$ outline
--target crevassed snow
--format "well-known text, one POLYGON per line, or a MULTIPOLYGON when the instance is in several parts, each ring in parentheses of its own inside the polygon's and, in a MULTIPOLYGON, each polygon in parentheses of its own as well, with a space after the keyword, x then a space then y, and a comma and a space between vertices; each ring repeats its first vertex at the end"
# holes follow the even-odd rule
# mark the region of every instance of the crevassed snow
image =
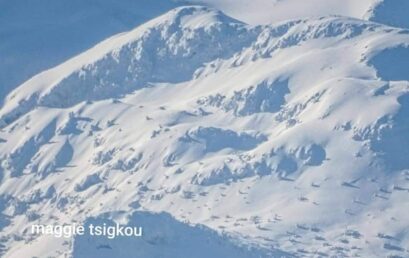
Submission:
POLYGON ((133 213, 167 211, 171 216, 142 214, 138 220, 150 220, 146 225, 147 236, 158 230, 160 240, 152 241, 158 248, 144 249, 150 255, 165 255, 168 241, 180 233, 182 238, 172 243, 183 251, 185 242, 196 244, 211 235, 209 245, 194 248, 195 252, 206 253, 206 246, 218 253, 228 252, 236 257, 250 257, 245 248, 254 247, 254 253, 262 257, 280 256, 291 257, 405 256, 407 252, 409 222, 404 211, 408 208, 409 175, 407 143, 409 81, 385 70, 395 57, 394 49, 409 45, 407 30, 353 18, 334 16, 315 18, 303 18, 266 25, 247 25, 212 8, 192 6, 176 9, 127 33, 114 36, 76 57, 27 81, 10 94, 0 112, 0 221, 3 257, 25 256, 35 250, 40 257, 49 255, 83 257, 84 252, 99 257, 101 248, 120 256, 117 250, 145 247, 146 242, 113 242, 110 250, 106 241, 77 239, 65 240, 33 236, 23 233, 34 223, 61 223, 83 222, 94 218, 133 224, 133 213), (204 230, 186 224, 202 224, 209 228, 204 230), (169 228, 157 228, 165 220, 169 228), (226 248, 215 248, 219 240, 226 248), (193 234, 194 238, 185 238, 184 234, 193 234), (228 239, 217 234, 229 234, 228 239))

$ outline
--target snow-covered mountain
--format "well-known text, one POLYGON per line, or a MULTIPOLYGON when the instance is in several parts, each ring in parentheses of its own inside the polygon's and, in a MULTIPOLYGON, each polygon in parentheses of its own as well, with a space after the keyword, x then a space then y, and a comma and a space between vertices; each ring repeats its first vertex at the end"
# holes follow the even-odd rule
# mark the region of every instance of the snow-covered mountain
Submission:
POLYGON ((173 1, 165 0, 123 0, 119 1, 111 0, 61 0, 57 1, 43 0, 30 1, 22 0, 0 1, 0 53, 0 105, 5 96, 14 88, 39 72, 53 67, 82 52, 106 38, 114 34, 129 30, 177 6, 173 1))
MULTIPOLYGON (((57 1, 41 0, 32 1, 16 0, 14 1, 0 1, 0 38, 5 39, 0 42, 0 104, 8 93, 17 86, 36 74, 59 64, 91 47, 105 38, 117 33, 129 30, 177 6, 192 4, 201 4, 216 8, 239 20, 255 25, 313 16, 338 15, 367 19, 373 16, 373 8, 380 0, 332 0, 328 1, 318 0, 301 1, 297 0, 287 0, 283 1, 271 0, 166 0, 123 0, 119 1, 107 0, 61 0, 57 1)), ((405 12, 407 8, 407 0, 386 0, 380 11, 374 12, 381 17, 383 23, 404 24, 408 25, 408 21, 400 21, 406 17, 405 12), (395 16, 395 10, 403 13, 395 16)))
POLYGON ((409 206, 409 70, 409 35, 404 20, 386 18, 399 6, 377 1, 349 1, 343 6, 340 1, 316 1, 316 13, 289 13, 300 1, 256 1, 260 11, 268 4, 276 5, 278 14, 267 24, 242 11, 248 1, 239 1, 236 6, 227 0, 204 3, 214 7, 196 6, 178 7, 128 32, 113 36, 75 57, 26 81, 8 95, 0 112, 0 206, 1 252, 4 257, 318 257, 405 257, 409 255, 409 220, 405 213, 409 206), (27 234, 32 224, 90 223, 90 221, 142 225, 146 233, 141 239, 109 239, 84 236, 65 239, 27 234), (215 8, 223 9, 229 16, 215 8))

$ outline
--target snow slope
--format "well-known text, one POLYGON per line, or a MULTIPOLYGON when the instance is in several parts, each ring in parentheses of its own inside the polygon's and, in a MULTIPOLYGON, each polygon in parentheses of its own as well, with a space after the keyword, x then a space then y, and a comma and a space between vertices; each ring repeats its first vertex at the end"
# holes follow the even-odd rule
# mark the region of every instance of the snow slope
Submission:
POLYGON ((129 257, 119 252, 126 249, 126 255, 150 257, 192 257, 185 241, 190 241, 195 253, 208 254, 211 249, 216 257, 351 257, 404 257, 408 255, 409 237, 408 233, 409 221, 404 211, 409 208, 409 158, 408 143, 409 85, 406 67, 409 50, 409 31, 351 17, 335 16, 296 19, 264 25, 249 25, 209 7, 192 6, 175 9, 129 32, 116 35, 60 65, 35 76, 10 93, 0 113, 0 196, 2 256, 6 257, 47 256, 101 257, 115 252, 115 257, 129 257), (81 238, 61 239, 33 236, 24 232, 34 223, 59 223, 86 222, 93 219, 133 224, 145 220, 146 238, 132 241, 81 238), (210 239, 207 245, 199 245, 204 239, 210 239), (392 63, 402 68, 390 69, 392 63), (172 216, 157 214, 165 211, 172 216), (167 229, 156 225, 170 225, 167 229), (195 237, 186 239, 185 233, 195 237))
MULTIPOLYGON (((220 235, 202 226, 190 226, 186 224, 175 220, 170 216, 166 214, 152 214, 145 212, 136 212, 131 215, 128 225, 141 226, 148 230, 143 236, 143 241, 134 241, 125 237, 113 240, 102 237, 81 236, 76 238, 73 249, 73 257, 90 257, 90 253, 97 257, 101 258, 120 257, 129 257, 129 250, 134 250, 133 257, 185 257, 196 258, 219 257, 245 257, 252 258, 261 257, 266 255, 278 255, 283 256, 288 254, 281 252, 273 252, 267 249, 259 250, 255 248, 245 248, 238 246, 226 236, 220 235)), ((105 219, 89 219, 86 223, 101 224, 105 221, 108 225, 112 225, 112 221, 105 219)))
POLYGON ((127 0, 116 1, 112 0, 61 0, 57 1, 47 0, 38 0, 34 1, 18 0, 9 1, 1 0, 0 5, 0 56, 0 104, 3 99, 11 90, 39 72, 57 65, 89 48, 104 39, 114 34, 129 30, 179 5, 169 0, 157 0, 153 2, 148 0, 139 0, 135 1, 127 0))
MULTIPOLYGON (((198 3, 218 8, 231 16, 248 23, 254 24, 275 22, 290 19, 313 16, 323 16, 331 14, 362 18, 368 18, 369 10, 379 1, 375 0, 346 1, 342 0, 311 0, 307 1, 291 0, 280 1, 274 0, 193 0, 189 1, 177 0, 138 0, 134 1, 128 0, 115 1, 111 0, 62 0, 56 1, 44 0, 28 1, 20 0, 10 1, 2 0, 0 4, 0 38, 5 39, 0 42, 0 106, 7 94, 16 87, 41 71, 51 68, 84 51, 105 38, 120 32, 124 32, 177 6, 198 3)), ((384 15, 383 8, 378 12, 381 17, 382 21, 391 20, 390 10, 406 10, 392 7, 386 9, 388 14, 384 15)), ((398 0, 391 0, 392 4, 398 0)))
POLYGON ((292 19, 298 19, 304 17, 315 17, 333 15, 338 15, 351 17, 365 19, 371 16, 371 10, 379 3, 383 0, 306 0, 302 1, 298 0, 254 0, 250 1, 246 0, 191 0, 190 2, 203 4, 211 6, 221 10, 227 14, 238 19, 250 24, 265 24, 279 22, 292 19))

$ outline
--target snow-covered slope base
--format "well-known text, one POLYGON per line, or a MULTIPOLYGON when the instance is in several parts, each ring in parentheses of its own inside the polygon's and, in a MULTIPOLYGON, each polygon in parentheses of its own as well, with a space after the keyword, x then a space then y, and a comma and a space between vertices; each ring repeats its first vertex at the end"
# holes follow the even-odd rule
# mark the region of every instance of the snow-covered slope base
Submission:
POLYGON ((2 254, 6 257, 19 257, 23 254, 84 257, 84 253, 92 253, 93 257, 120 257, 123 250, 133 257, 157 257, 191 257, 186 242, 200 254, 213 251, 218 253, 197 257, 291 257, 348 257, 407 256, 409 244, 409 220, 404 211, 409 208, 409 133, 409 84, 406 69, 389 69, 392 64, 404 64, 403 56, 409 56, 409 31, 375 23, 338 16, 294 20, 262 26, 249 26, 212 9, 197 6, 176 9, 132 31, 110 38, 84 53, 27 81, 10 94, 0 112, 0 195, 2 254), (139 242, 91 240, 82 237, 66 240, 32 236, 26 233, 31 224, 84 222, 103 215, 103 219, 131 223, 147 220, 145 230, 148 238, 139 242), (209 229, 198 229, 190 224, 202 224, 229 237, 218 236, 209 229), (168 212, 173 218, 144 212, 168 212), (158 230, 160 235, 151 242, 148 237, 158 230), (208 245, 197 244, 210 237, 208 245), (174 235, 182 237, 169 244, 174 235))
MULTIPOLYGON (((114 257, 123 258, 132 256, 133 257, 183 257, 196 258, 219 257, 239 257, 256 258, 266 256, 287 256, 290 254, 267 249, 260 249, 248 247, 241 247, 236 243, 232 242, 228 236, 224 235, 220 235, 202 226, 196 226, 194 227, 178 221, 166 214, 152 214, 145 212, 135 212, 130 216, 128 226, 141 227, 147 230, 146 234, 142 234, 142 238, 137 240, 126 237, 117 238, 113 240, 106 237, 85 236, 77 237, 74 242, 73 251, 73 256, 86 258, 90 257, 109 258, 114 257)), ((86 224, 102 225, 105 223, 110 226, 114 225, 112 221, 104 219, 89 219, 86 224)))

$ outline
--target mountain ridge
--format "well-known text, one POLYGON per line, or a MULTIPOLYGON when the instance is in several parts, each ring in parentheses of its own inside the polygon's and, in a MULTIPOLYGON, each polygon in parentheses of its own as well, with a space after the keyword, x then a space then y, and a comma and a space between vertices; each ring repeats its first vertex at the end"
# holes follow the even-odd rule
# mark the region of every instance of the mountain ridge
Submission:
MULTIPOLYGON (((409 224, 402 211, 406 207, 408 166, 405 151, 409 86, 402 70, 399 74, 379 73, 379 69, 396 61, 407 49, 409 38, 407 30, 352 18, 336 16, 295 20, 271 25, 251 26, 230 18, 211 8, 196 6, 179 8, 130 32, 113 37, 81 55, 30 80, 10 94, 1 111, 0 152, 2 241, 10 248, 2 250, 6 258, 16 253, 43 256, 46 251, 42 246, 53 246, 47 255, 63 256, 73 251, 72 246, 85 247, 72 238, 65 243, 57 239, 36 238, 22 233, 34 222, 68 223, 103 216, 127 224, 133 212, 149 211, 155 213, 166 211, 175 219, 175 223, 202 224, 221 234, 225 232, 234 236, 244 245, 257 246, 261 252, 267 249, 277 250, 277 255, 304 257, 332 255, 339 256, 405 255, 408 237, 403 229, 409 224), (135 83, 122 89, 127 72, 135 77, 135 83), (384 55, 395 49, 401 54, 384 55), (106 93, 98 95, 102 84, 106 93)), ((157 238, 171 241, 165 232, 157 238)), ((85 257, 89 253, 75 253, 76 257, 85 257)))

